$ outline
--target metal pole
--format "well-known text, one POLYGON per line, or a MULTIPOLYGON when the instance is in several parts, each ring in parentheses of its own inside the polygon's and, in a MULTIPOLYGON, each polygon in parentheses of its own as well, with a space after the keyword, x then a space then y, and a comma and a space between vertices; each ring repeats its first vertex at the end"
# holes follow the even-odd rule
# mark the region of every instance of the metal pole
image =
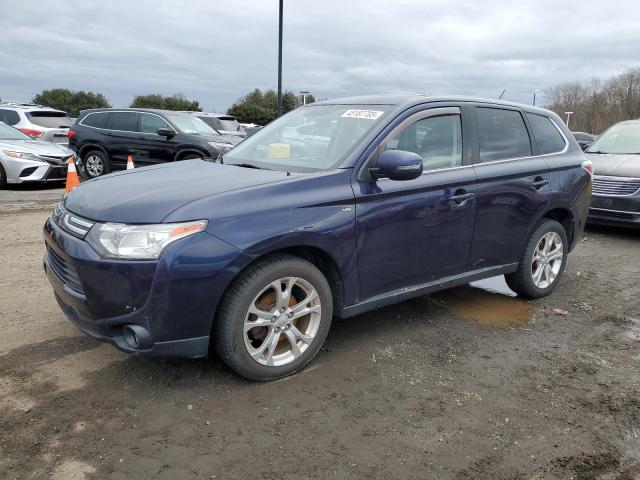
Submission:
POLYGON ((277 103, 277 117, 281 116, 283 112, 282 97, 282 51, 283 29, 283 0, 279 0, 279 34, 278 57, 278 80, 277 103))
POLYGON ((564 112, 567 116, 566 123, 567 127, 569 127, 570 117, 572 113, 573 115, 573 111, 566 111, 568 112, 564 112))
POLYGON ((310 93, 309 91, 300 91, 300 92, 303 96, 303 106, 307 105, 306 104, 306 95, 310 93))

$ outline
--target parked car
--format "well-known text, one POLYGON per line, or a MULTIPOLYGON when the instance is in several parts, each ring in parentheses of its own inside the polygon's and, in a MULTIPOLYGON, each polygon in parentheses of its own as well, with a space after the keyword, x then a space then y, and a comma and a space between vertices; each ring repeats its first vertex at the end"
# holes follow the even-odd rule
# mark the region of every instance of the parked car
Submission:
POLYGON ((132 154, 136 166, 143 166, 188 159, 205 158, 217 158, 242 140, 237 136, 220 134, 194 116, 179 112, 150 109, 93 109, 81 111, 68 134, 70 147, 77 153, 81 160, 80 170, 83 175, 89 178, 94 178, 115 170, 125 169, 128 156, 132 154))
POLYGON ((35 139, 67 145, 68 141, 67 131, 72 124, 71 120, 64 111, 29 103, 0 102, 0 121, 17 129, 35 139))
POLYGON ((208 125, 219 133, 221 134, 234 135, 242 137, 246 136, 245 130, 235 117, 230 115, 215 113, 200 112, 188 111, 190 112, 185 112, 193 115, 199 118, 208 125))
POLYGON ((120 173, 80 185, 69 193, 45 223, 46 271, 62 310, 80 329, 125 351, 140 354, 203 357, 212 346, 231 368, 249 379, 268 380, 291 374, 306 365, 320 349, 335 315, 344 318, 421 295, 504 273, 510 287, 525 299, 546 296, 554 289, 585 226, 591 192, 591 166, 559 116, 547 110, 516 104, 462 97, 417 96, 413 97, 373 96, 318 102, 296 109, 277 119, 224 155, 222 164, 194 161, 120 173), (287 133, 304 126, 304 135, 331 136, 324 151, 298 149, 286 142, 287 133))
POLYGON ((582 150, 586 150, 597 137, 594 135, 584 132, 571 132, 574 137, 582 149, 582 150))
POLYGON ((640 228, 640 120, 633 120, 618 123, 606 130, 586 151, 587 157, 593 162, 595 173, 593 184, 593 196, 589 213, 589 222, 597 224, 635 226, 640 228))
POLYGON ((73 152, 64 146, 48 142, 37 140, 0 121, 0 189, 10 184, 56 182, 65 181, 69 158, 73 156, 73 152))

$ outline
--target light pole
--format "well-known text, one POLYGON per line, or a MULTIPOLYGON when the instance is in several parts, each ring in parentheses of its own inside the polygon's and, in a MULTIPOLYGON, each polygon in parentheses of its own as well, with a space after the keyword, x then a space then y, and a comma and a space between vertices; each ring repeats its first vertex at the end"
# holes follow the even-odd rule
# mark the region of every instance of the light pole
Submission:
POLYGON ((535 89, 533 93, 533 100, 532 105, 535 106, 536 104, 536 95, 538 92, 543 93, 545 92, 543 90, 535 89))
POLYGON ((564 112, 567 117, 566 118, 566 123, 567 127, 569 127, 570 117, 574 112, 572 111, 566 111, 568 112, 564 112))
POLYGON ((303 95, 303 106, 307 105, 306 104, 306 95, 310 93, 309 91, 300 91, 299 93, 303 95))
POLYGON ((282 114, 282 50, 283 28, 283 0, 279 0, 279 33, 278 56, 278 80, 277 103, 277 117, 280 117, 282 114))

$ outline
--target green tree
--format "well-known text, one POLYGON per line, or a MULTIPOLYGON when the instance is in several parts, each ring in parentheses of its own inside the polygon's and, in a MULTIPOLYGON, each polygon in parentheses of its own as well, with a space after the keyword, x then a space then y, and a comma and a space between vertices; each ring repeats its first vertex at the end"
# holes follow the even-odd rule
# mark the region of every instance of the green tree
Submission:
POLYGON ((111 106, 107 98, 102 94, 88 91, 76 91, 60 88, 44 90, 33 98, 33 102, 41 105, 65 111, 72 117, 77 117, 81 110, 93 108, 109 108, 111 106))
MULTIPOLYGON (((228 110, 227 113, 234 116, 242 123, 255 123, 260 125, 264 125, 276 118, 277 112, 277 94, 273 89, 269 89, 263 92, 259 89, 255 89, 235 102, 228 110)), ((298 104, 297 98, 294 93, 290 91, 286 91, 283 95, 283 112, 286 113, 296 108, 298 104)))
POLYGON ((160 94, 150 94, 148 95, 139 95, 135 97, 130 105, 133 108, 149 108, 184 111, 202 111, 198 101, 188 99, 182 94, 175 94, 171 96, 164 97, 160 94))

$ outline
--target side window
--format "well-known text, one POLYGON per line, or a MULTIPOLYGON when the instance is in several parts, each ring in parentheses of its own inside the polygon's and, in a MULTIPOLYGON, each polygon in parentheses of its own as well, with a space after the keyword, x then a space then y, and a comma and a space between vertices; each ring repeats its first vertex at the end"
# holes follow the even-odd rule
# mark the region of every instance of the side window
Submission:
POLYGON ((530 140, 523 118, 518 111, 495 108, 476 107, 480 148, 480 161, 484 162, 530 156, 532 152, 530 140))
POLYGON ((137 123, 138 112, 111 112, 111 125, 110 129, 119 131, 138 132, 137 123))
POLYGON ((82 125, 97 128, 105 128, 107 119, 108 117, 108 113, 90 113, 81 121, 82 125))
POLYGON ((566 142, 558 130, 553 123, 551 119, 543 115, 527 113, 527 117, 530 124, 540 154, 547 154, 560 152, 565 148, 566 142))
POLYGON ((434 170, 459 166, 462 162, 462 142, 461 119, 460 115, 444 115, 424 118, 408 126, 388 140, 385 145, 385 149, 396 149, 410 151, 416 153, 422 157, 424 170, 434 170))
POLYGON ((145 113, 140 113, 140 118, 141 132, 148 133, 157 134, 157 130, 161 128, 171 128, 166 121, 157 115, 145 113))
POLYGON ((17 112, 12 110, 0 109, 0 120, 8 125, 15 125, 20 122, 20 118, 17 112))

